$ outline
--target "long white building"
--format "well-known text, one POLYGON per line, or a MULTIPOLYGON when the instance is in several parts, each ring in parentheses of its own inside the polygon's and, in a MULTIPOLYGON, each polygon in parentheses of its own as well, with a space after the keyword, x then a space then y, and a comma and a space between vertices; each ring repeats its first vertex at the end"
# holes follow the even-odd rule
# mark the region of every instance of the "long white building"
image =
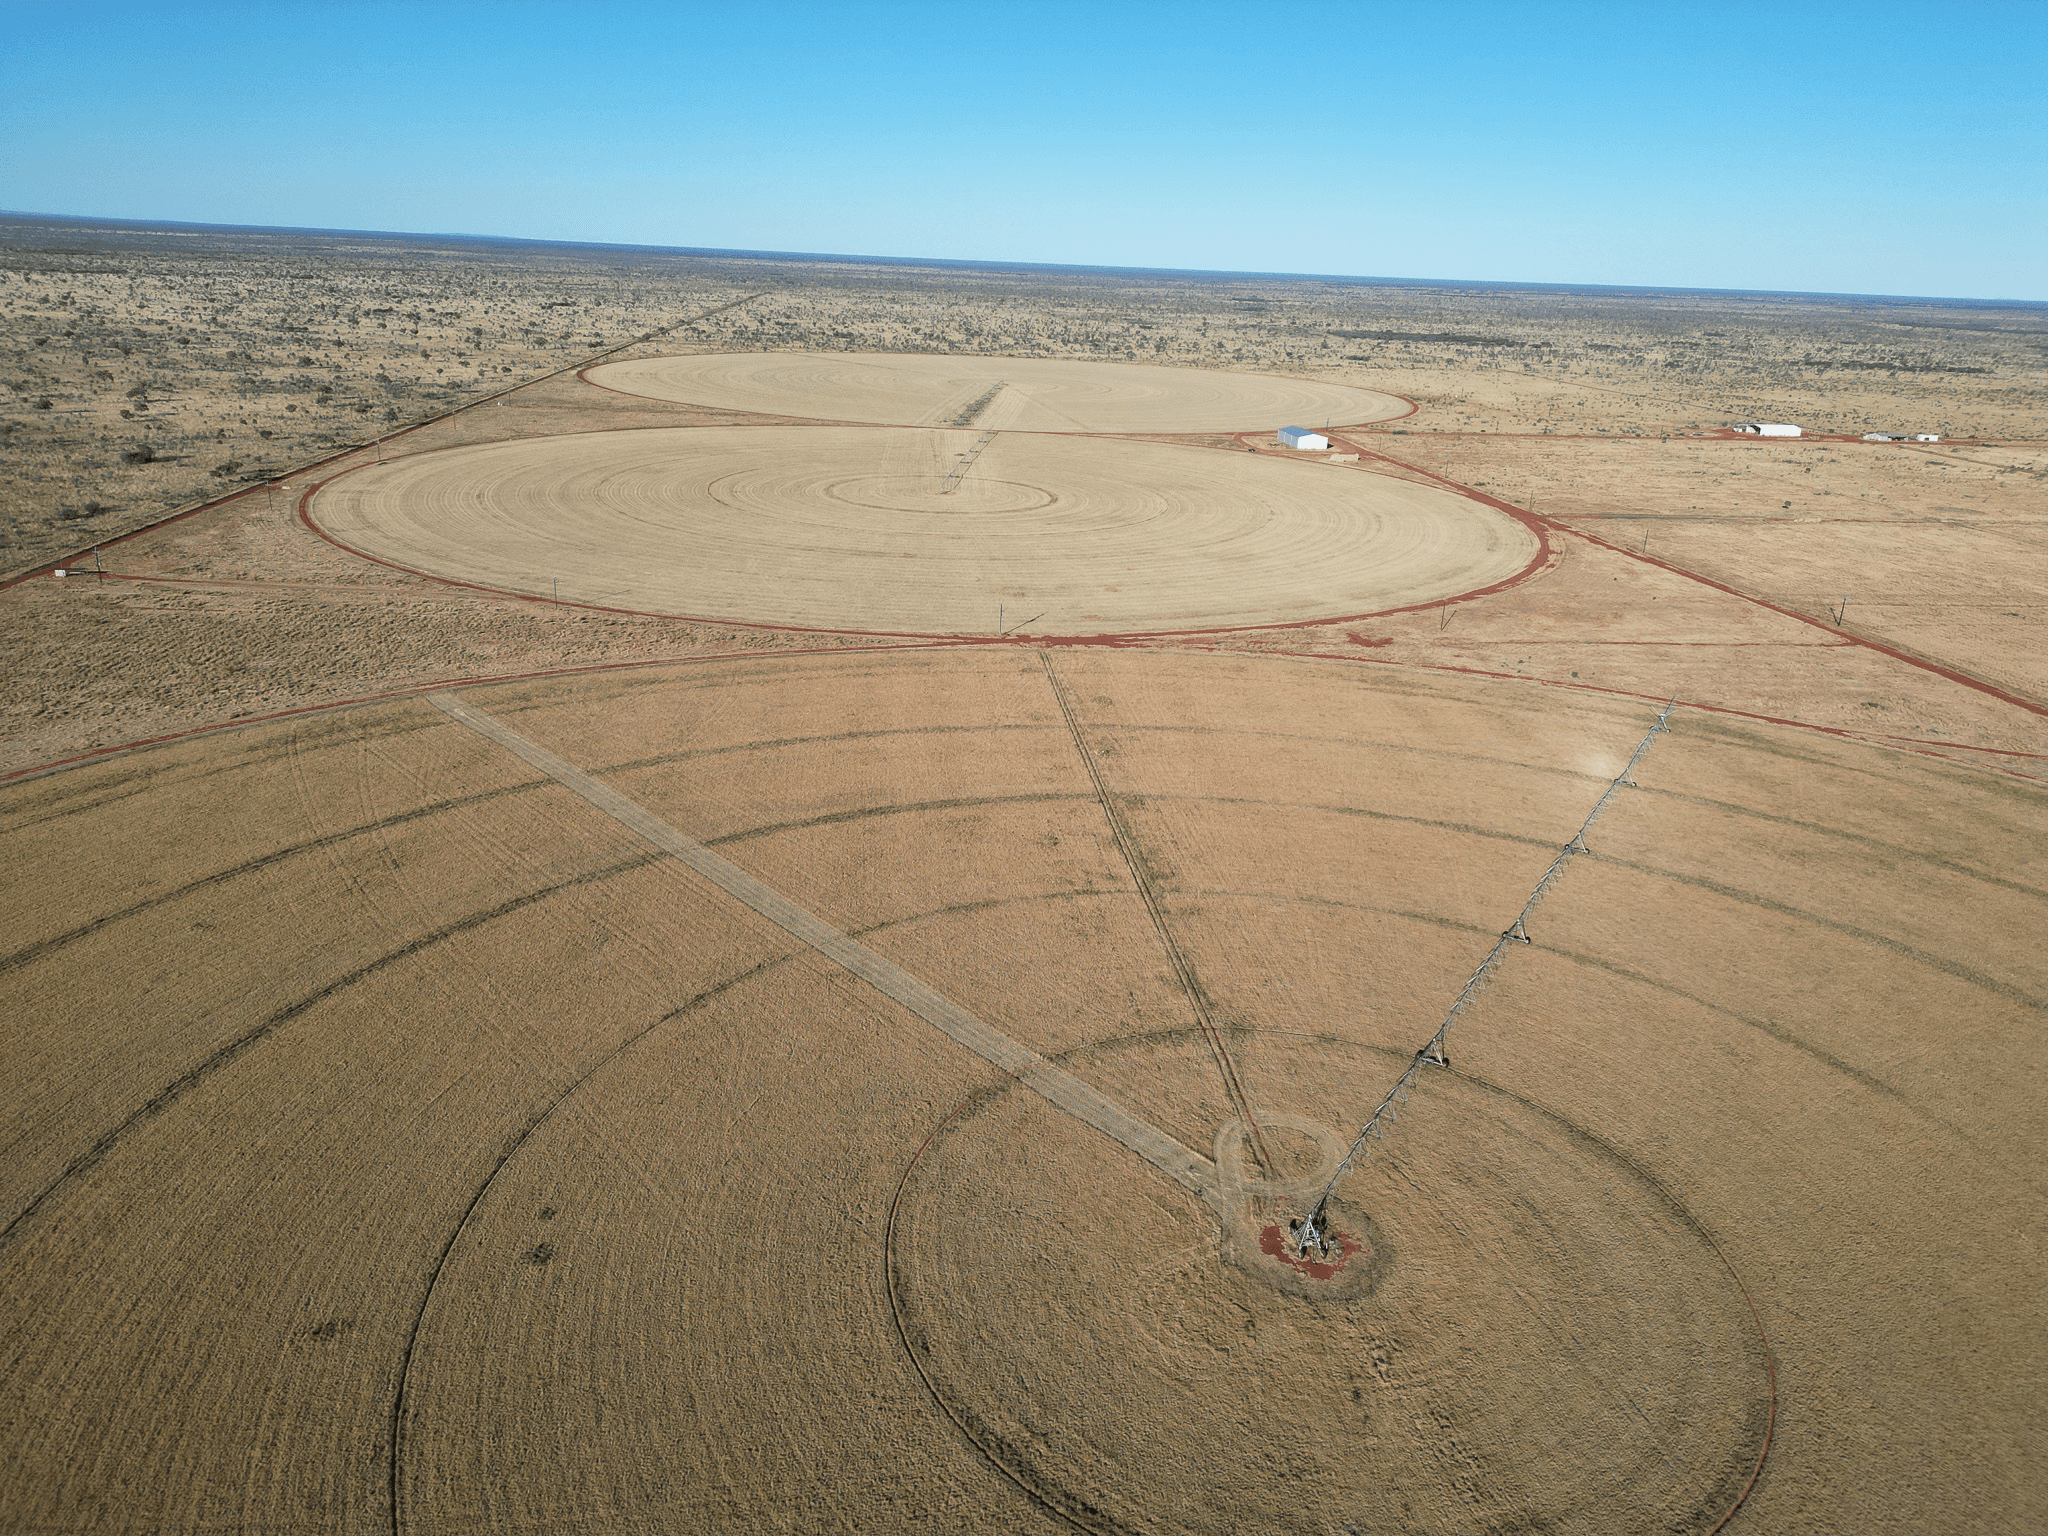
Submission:
POLYGON ((1327 436, 1302 427, 1288 426, 1279 430, 1277 436, 1282 446, 1305 451, 1322 451, 1330 447, 1327 436))
POLYGON ((1740 433, 1765 437, 1782 437, 1795 438, 1802 435, 1802 427, 1792 424, 1747 422, 1735 424, 1733 430, 1740 433))

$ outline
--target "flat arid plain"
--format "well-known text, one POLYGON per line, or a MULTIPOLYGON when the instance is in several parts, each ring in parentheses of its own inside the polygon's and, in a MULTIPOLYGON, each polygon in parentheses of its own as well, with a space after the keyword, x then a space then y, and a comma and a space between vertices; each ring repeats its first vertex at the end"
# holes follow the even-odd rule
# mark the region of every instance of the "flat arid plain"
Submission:
POLYGON ((12 1093, 0 1118, 0 1531, 632 1534, 711 1529, 1173 1532, 2008 1532, 2048 1528, 2048 1042, 2048 306, 966 267, 0 218, 1 1037, 12 1093), (1407 1074, 1384 1136, 1353 1140, 1407 1074), (1739 436, 1752 420, 1801 423, 1797 440, 1739 436), (1440 1063, 1416 1055, 1462 999, 1440 1063))

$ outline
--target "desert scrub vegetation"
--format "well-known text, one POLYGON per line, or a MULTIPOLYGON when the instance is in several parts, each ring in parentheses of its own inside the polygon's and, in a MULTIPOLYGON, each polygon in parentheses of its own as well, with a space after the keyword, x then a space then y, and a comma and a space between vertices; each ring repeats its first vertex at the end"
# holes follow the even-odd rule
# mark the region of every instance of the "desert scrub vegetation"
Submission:
POLYGON ((747 294, 750 302, 710 316, 664 350, 880 351, 1075 358, 1279 372, 1351 382, 1419 399, 1425 412, 1397 429, 1631 434, 1699 430, 1761 415, 1801 420, 1816 432, 1908 428, 1954 434, 2032 433, 2048 403, 2048 310, 2041 306, 1589 290, 1370 280, 1285 279, 777 257, 479 240, 179 228, 5 215, 0 235, 0 570, 17 570, 166 512, 543 374, 747 294))

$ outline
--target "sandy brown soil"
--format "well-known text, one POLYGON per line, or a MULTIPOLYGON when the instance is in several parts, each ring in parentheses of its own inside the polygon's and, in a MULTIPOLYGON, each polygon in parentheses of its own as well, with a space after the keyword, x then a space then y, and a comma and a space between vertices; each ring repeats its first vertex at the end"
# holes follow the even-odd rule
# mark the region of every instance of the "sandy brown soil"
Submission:
MULTIPOLYGON (((969 479, 1065 443, 1038 481, 1123 453, 1249 497, 1294 482, 1276 517, 1388 498, 1514 525, 1542 548, 1520 577, 1410 611, 1195 638, 901 642, 622 613, 456 586, 364 560, 299 516, 378 474, 373 444, 117 542, 108 537, 231 479, 172 464, 154 503, 61 519, 51 489, 95 460, 25 403, 9 414, 16 571, 98 537, 105 577, 35 575, 0 590, 0 987, 14 1092, 0 1128, 0 1529, 82 1531, 1253 1530, 2010 1532, 2048 1524, 2041 1248, 2048 857, 2039 313, 2027 307, 1490 292, 626 258, 283 245, 14 231, 2 240, 17 378, 82 410, 95 387, 52 350, 238 272, 257 317, 316 273, 353 307, 404 282, 452 325, 577 279, 628 323, 531 343, 536 382, 387 441, 385 478, 668 438, 852 432, 710 401, 638 399, 575 378, 598 345, 688 325, 629 354, 894 351, 1173 365, 1198 396, 1227 368, 1410 395, 1416 415, 1341 435, 1355 462, 1288 463, 1256 422, 1147 442, 996 433, 969 479), (1313 1268, 1279 1239, 1664 705, 1675 714, 1398 1119, 1334 1192, 1338 1257, 1313 1268), (1934 449, 1717 437, 1746 415, 1965 434, 1934 449), (780 923, 683 864, 683 838, 811 923, 780 923), (970 1049, 875 975, 924 987, 1000 1049, 970 1049)), ((593 576, 660 498, 609 508, 602 465, 557 498, 593 576)), ((206 408, 253 414, 193 345, 159 337, 206 408)), ((770 581, 831 565, 824 537, 761 554, 770 581)), ((1171 576, 1198 518, 1162 518, 1156 565, 1171 576)))

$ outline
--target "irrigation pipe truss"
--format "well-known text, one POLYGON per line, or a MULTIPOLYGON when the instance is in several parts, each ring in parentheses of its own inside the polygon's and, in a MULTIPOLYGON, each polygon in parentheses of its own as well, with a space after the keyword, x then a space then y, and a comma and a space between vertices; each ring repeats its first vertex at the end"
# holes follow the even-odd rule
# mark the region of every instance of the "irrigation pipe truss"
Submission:
POLYGON ((1572 857, 1589 851, 1584 836, 1623 786, 1636 787, 1631 773, 1659 735, 1665 733, 1676 702, 1668 702, 1623 768, 1606 789, 1571 840, 1566 843, 1536 883, 1520 911, 1470 977, 1429 1041, 1418 1051, 1351 1144, 1298 1233, 1301 1246, 1321 1245, 1328 1202, 1336 1186, 1371 1139, 1382 1139, 1421 1070, 1428 1065, 1449 1065, 1442 1046, 1453 1025, 1489 982, 1512 944, 1531 942, 1524 923, 1561 876, 1572 857))

